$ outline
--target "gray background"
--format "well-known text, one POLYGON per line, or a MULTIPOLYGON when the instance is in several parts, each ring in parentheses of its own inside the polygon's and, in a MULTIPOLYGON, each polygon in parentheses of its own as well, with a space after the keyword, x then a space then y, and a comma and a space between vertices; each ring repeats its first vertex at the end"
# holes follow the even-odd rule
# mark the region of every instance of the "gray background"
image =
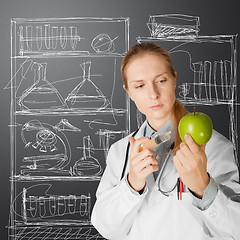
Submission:
MULTIPOLYGON (((9 173, 10 161, 10 137, 9 133, 10 111, 10 91, 3 89, 10 80, 10 69, 11 63, 10 58, 11 54, 10 41, 10 22, 11 18, 42 18, 49 17, 53 18, 76 17, 130 17, 130 46, 135 45, 137 36, 149 36, 149 32, 147 28, 146 24, 150 15, 177 13, 200 17, 200 35, 218 35, 222 34, 226 35, 239 34, 239 10, 237 7, 237 1, 230 1, 208 0, 194 0, 190 1, 168 0, 150 0, 146 1, 138 0, 123 0, 119 1, 109 0, 37 0, 15 0, 2 0, 0 7, 0 67, 1 79, 0 83, 1 135, 1 147, 0 174, 1 182, 0 186, 1 200, 1 231, 0 233, 1 239, 7 239, 7 229, 9 209, 10 191, 9 173)), ((227 137, 229 136, 227 123, 229 122, 228 117, 228 113, 220 106, 216 107, 198 107, 198 111, 203 111, 209 114, 213 121, 214 128, 227 137)), ((135 111, 132 111, 131 126, 131 130, 136 129, 136 116, 135 111)), ((189 107, 188 110, 193 111, 193 107, 189 107)), ((238 136, 240 135, 238 123, 238 136)), ((238 100, 240 94, 238 90, 238 100)), ((239 38, 237 44, 239 47, 239 38)), ((239 105, 237 109, 239 113, 239 105)))

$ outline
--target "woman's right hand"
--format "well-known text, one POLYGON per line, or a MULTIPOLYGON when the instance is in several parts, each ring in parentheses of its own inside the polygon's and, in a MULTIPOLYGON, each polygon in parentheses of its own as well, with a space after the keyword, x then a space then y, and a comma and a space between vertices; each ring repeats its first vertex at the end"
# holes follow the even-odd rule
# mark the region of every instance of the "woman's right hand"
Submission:
POLYGON ((151 173, 158 170, 158 163, 156 159, 154 158, 155 152, 151 149, 145 149, 140 152, 139 151, 141 145, 150 140, 149 139, 148 137, 143 137, 136 140, 135 141, 134 137, 129 137, 130 147, 131 147, 130 156, 130 168, 128 176, 128 181, 130 185, 135 191, 139 191, 143 189, 145 187, 146 181, 146 177, 151 173))

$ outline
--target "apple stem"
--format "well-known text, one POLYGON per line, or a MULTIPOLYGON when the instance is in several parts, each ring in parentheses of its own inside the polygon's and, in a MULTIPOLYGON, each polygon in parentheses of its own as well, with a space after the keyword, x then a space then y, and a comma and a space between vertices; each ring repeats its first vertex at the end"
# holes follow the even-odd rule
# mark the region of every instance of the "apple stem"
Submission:
POLYGON ((195 114, 195 109, 196 107, 194 105, 194 116, 195 114))

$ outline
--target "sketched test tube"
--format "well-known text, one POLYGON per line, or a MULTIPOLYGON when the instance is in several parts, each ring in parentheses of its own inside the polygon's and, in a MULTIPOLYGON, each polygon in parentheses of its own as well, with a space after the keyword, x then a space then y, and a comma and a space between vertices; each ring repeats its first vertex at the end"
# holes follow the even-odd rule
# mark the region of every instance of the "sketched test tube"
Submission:
POLYGON ((55 49, 56 49, 58 40, 58 27, 57 26, 53 26, 52 29, 52 48, 55 49))
POLYGON ((45 204, 45 198, 42 196, 40 196, 39 199, 39 213, 41 218, 45 217, 46 215, 46 211, 45 206, 46 202, 45 204))
POLYGON ((56 207, 57 204, 56 201, 56 197, 54 196, 50 196, 49 199, 49 207, 50 215, 53 216, 56 214, 57 205, 56 207))
POLYGON ((26 26, 26 40, 27 50, 31 52, 32 50, 32 26, 26 26))
POLYGON ((68 200, 68 211, 71 215, 72 214, 76 213, 76 196, 74 195, 69 195, 68 200))
POLYGON ((71 26, 70 29, 70 42, 72 50, 74 51, 77 45, 78 38, 77 33, 77 27, 71 26))
POLYGON ((35 196, 29 196, 29 198, 27 202, 28 203, 29 201, 29 209, 28 207, 27 205, 27 211, 28 209, 31 218, 32 218, 36 217, 37 213, 37 200, 35 196))
POLYGON ((63 27, 61 27, 60 30, 60 44, 63 50, 64 49, 65 49, 67 42, 67 30, 65 26, 63 27))
POLYGON ((204 61, 204 76, 206 80, 206 83, 208 87, 208 92, 207 97, 208 95, 208 99, 211 103, 212 99, 212 63, 209 61, 204 61))
POLYGON ((202 78, 203 74, 202 73, 203 69, 202 62, 195 62, 197 63, 193 63, 194 73, 194 98, 197 100, 201 100, 202 83, 202 78))
POLYGON ((63 216, 65 214, 66 210, 66 200, 64 196, 58 196, 57 203, 58 212, 58 216, 63 216))
POLYGON ((50 28, 50 24, 45 24, 45 47, 48 49, 52 48, 51 47, 51 43, 50 28))
POLYGON ((23 29, 23 26, 20 26, 19 29, 19 42, 20 46, 19 44, 20 51, 20 55, 23 55, 24 45, 23 29))
POLYGON ((232 73, 232 69, 231 62, 227 60, 224 60, 224 69, 225 75, 224 73, 225 79, 225 91, 226 99, 231 100, 233 95, 232 94, 232 88, 233 84, 232 80, 233 78, 232 73))
POLYGON ((41 50, 42 48, 42 26, 36 26, 36 42, 38 50, 41 50))

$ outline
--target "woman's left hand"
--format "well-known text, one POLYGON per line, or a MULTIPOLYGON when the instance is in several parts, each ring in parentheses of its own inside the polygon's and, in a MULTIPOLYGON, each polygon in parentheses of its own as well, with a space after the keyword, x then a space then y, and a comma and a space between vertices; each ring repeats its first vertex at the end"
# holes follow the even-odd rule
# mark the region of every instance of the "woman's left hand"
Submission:
POLYGON ((200 146, 196 144, 190 135, 186 135, 184 136, 187 146, 183 141, 180 145, 180 149, 175 153, 177 154, 173 157, 173 161, 182 181, 197 197, 202 198, 204 193, 204 191, 208 184, 210 180, 207 171, 207 158, 205 152, 205 145, 200 146))

